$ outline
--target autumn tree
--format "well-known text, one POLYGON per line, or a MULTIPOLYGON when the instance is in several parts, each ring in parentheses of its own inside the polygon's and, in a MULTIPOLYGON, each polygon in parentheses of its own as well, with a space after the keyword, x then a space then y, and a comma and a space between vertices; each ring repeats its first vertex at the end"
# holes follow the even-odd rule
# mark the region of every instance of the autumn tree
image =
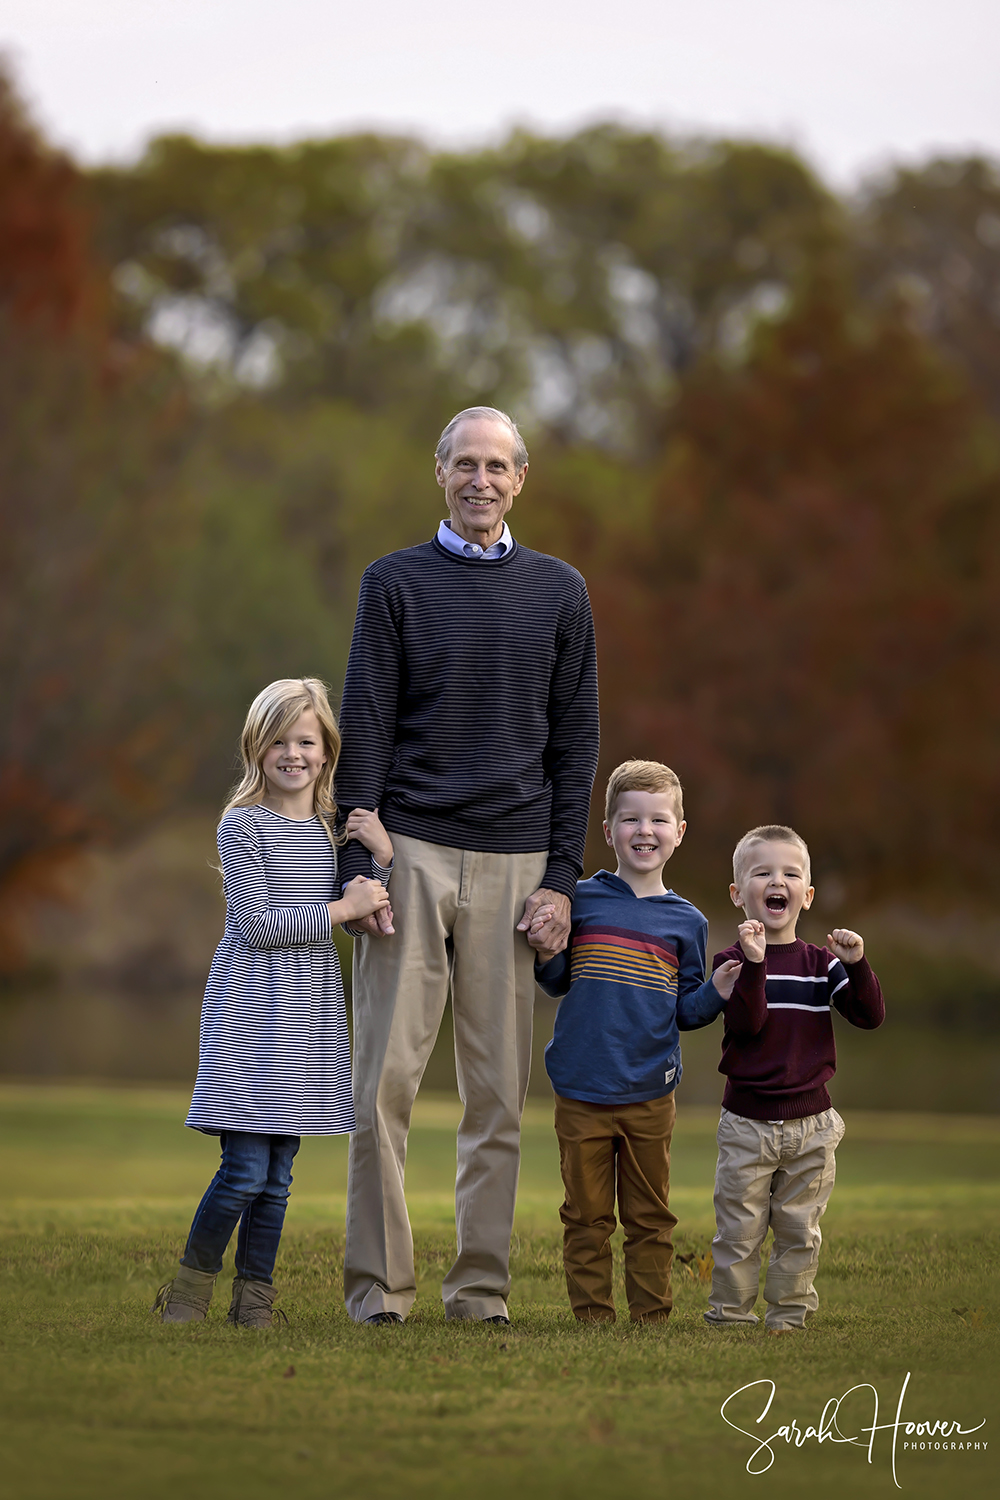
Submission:
POLYGON ((230 774, 233 744, 246 702, 269 676, 325 670, 341 651, 333 619, 320 600, 310 558, 287 542, 261 487, 218 476, 199 446, 204 421, 174 360, 138 333, 128 338, 111 323, 107 271, 93 251, 86 183, 67 160, 46 148, 5 85, 0 95, 0 651, 5 706, 0 736, 0 970, 17 962, 16 922, 22 900, 50 889, 60 865, 88 840, 125 834, 181 796, 211 803, 220 797, 230 774))
POLYGON ((589 568, 601 644, 605 760, 649 753, 674 764, 688 788, 693 848, 686 853, 704 892, 722 899, 730 849, 745 828, 771 819, 792 823, 809 840, 829 890, 863 898, 995 890, 998 790, 994 742, 1000 713, 1000 469, 997 440, 969 389, 897 312, 868 316, 838 277, 821 275, 804 288, 790 317, 758 329, 749 359, 737 369, 706 363, 686 386, 641 524, 618 545, 613 563, 598 541, 589 568))

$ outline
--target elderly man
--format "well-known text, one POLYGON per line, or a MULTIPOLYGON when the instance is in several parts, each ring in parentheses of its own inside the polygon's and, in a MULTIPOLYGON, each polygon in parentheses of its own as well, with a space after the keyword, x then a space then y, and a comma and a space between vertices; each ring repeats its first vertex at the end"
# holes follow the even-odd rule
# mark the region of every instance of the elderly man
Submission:
MULTIPOLYGON (((351 1139, 345 1273, 346 1307, 356 1321, 380 1324, 403 1322, 415 1299, 413 1244, 404 1196, 406 1141, 412 1107, 451 989, 458 1082, 464 1110, 459 1128, 456 1190, 457 1256, 442 1285, 447 1318, 508 1322, 509 1254, 520 1157, 520 1120, 528 1084, 534 987, 532 942, 560 949, 568 940, 570 901, 579 875, 598 749, 598 707, 593 622, 584 580, 571 566, 518 545, 504 520, 528 473, 527 452, 513 419, 494 408, 461 411, 445 428, 436 451, 436 474, 450 513, 432 540, 376 560, 363 576, 342 704, 343 748, 336 777, 341 809, 377 808, 396 849, 391 885, 394 932, 366 918, 354 958, 354 1094, 357 1129, 351 1139)), ((343 882, 369 869, 360 846, 349 842, 340 861, 343 882)))

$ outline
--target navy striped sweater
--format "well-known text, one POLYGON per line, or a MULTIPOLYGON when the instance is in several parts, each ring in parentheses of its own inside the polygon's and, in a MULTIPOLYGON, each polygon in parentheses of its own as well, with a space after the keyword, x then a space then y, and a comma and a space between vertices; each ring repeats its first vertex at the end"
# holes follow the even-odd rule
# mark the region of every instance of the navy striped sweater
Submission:
POLYGON ((536 961, 536 982, 550 997, 561 998, 552 1038, 545 1051, 545 1065, 555 1092, 563 1097, 603 1105, 624 1105, 662 1097, 676 1089, 682 1075, 679 1030, 693 1030, 708 1024, 719 1014, 723 1003, 715 987, 705 976, 707 921, 699 910, 674 892, 639 898, 618 875, 603 869, 578 886, 572 909, 572 930, 568 948, 543 965, 536 961))
MULTIPOLYGON (((341 710, 342 749, 337 772, 338 801, 343 815, 353 807, 378 808, 387 830, 445 846, 491 852, 550 851, 543 885, 571 896, 580 873, 599 738, 595 641, 591 610, 583 577, 565 562, 517 545, 502 558, 488 562, 453 555, 435 540, 379 558, 363 574, 341 710)), ((367 851, 352 841, 340 857, 343 881, 370 869, 367 851)))
POLYGON ((713 957, 713 971, 730 958, 744 964, 732 996, 726 1005, 720 1072, 728 1075, 722 1104, 728 1111, 753 1119, 795 1119, 827 1111, 832 1105, 826 1085, 837 1069, 832 1009, 839 1011, 848 1022, 863 1029, 876 1029, 884 1019, 884 1004, 879 983, 866 959, 846 966, 828 950, 797 939, 790 944, 768 944, 763 963, 747 961, 738 943, 713 957))

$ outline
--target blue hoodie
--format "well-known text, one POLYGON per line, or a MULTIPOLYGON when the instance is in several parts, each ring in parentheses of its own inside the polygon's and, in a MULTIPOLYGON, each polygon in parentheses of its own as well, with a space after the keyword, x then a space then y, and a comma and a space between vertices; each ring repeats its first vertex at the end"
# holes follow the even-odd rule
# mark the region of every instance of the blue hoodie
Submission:
POLYGON ((597 1104, 618 1105, 661 1098, 677 1088, 682 1072, 678 1030, 693 1030, 709 1024, 726 1006, 711 980, 705 981, 707 921, 699 910, 675 893, 639 898, 619 876, 603 870, 577 885, 568 948, 544 965, 536 964, 536 981, 547 994, 560 1000, 553 1037, 545 1051, 545 1065, 555 1093, 564 1097, 597 1104))

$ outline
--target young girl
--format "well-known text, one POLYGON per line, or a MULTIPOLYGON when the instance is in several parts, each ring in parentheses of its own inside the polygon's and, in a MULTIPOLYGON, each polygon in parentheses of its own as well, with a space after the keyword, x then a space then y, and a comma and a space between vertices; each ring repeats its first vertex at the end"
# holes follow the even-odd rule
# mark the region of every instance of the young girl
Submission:
POLYGON ((167 1323, 204 1320, 227 1245, 238 1222, 236 1273, 228 1321, 262 1329, 270 1325, 275 1294, 272 1276, 291 1180, 291 1165, 303 1135, 335 1135, 354 1129, 345 1000, 332 927, 376 912, 382 929, 391 933, 391 907, 383 884, 393 860, 392 844, 376 813, 357 809, 347 819, 346 834, 362 842, 372 855, 372 878, 357 876, 337 899, 337 864, 332 829, 335 813, 333 778, 341 739, 321 681, 308 678, 279 680, 263 690, 251 705, 241 739, 244 775, 223 813, 217 834, 227 906, 225 933, 212 963, 202 1011, 198 1075, 186 1125, 221 1137, 221 1166, 197 1209, 177 1276, 159 1291, 154 1307, 167 1323))

